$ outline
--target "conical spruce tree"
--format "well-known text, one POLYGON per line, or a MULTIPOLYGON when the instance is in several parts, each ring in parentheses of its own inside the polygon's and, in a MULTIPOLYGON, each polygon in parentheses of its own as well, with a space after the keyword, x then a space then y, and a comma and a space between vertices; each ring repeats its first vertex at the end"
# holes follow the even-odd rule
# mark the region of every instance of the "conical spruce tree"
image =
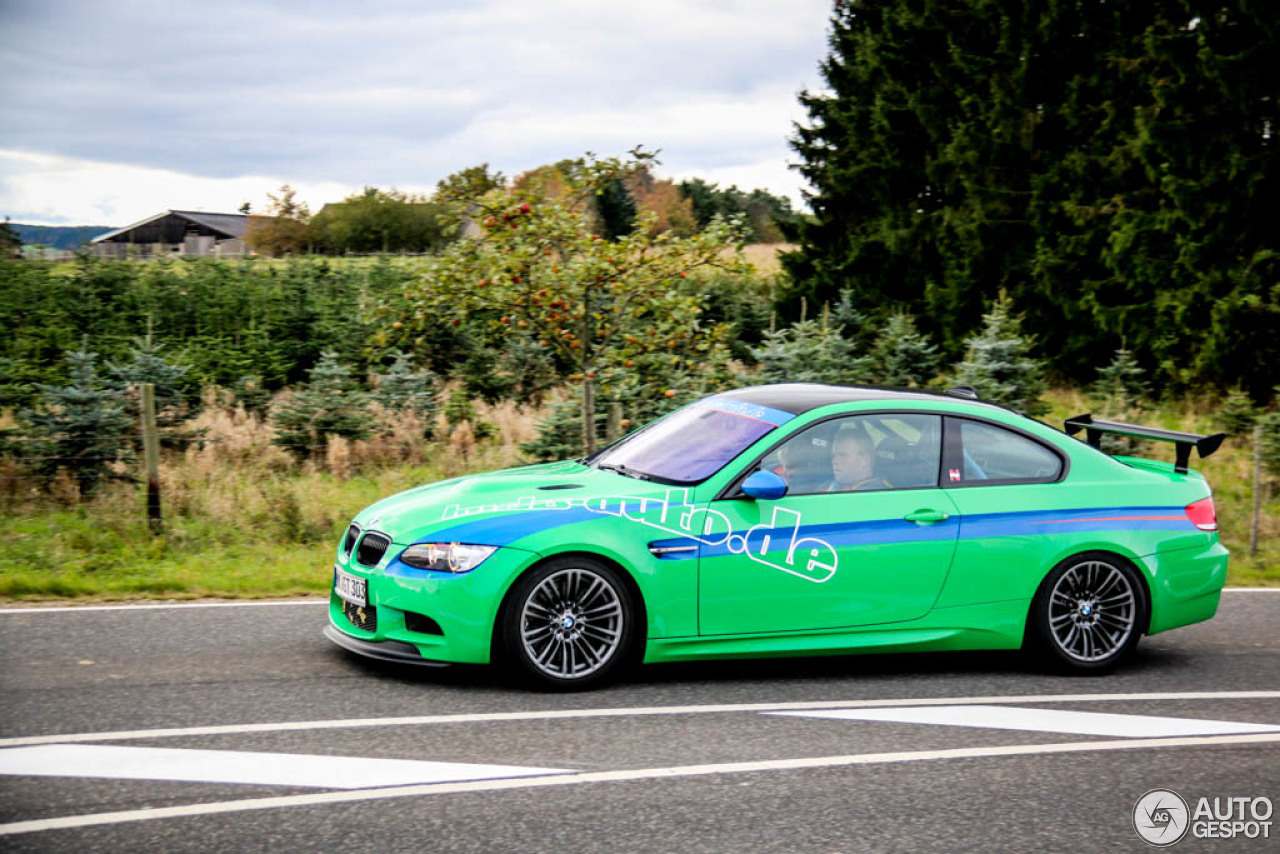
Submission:
POLYGON ((333 351, 325 351, 316 365, 310 372, 308 384, 293 392, 289 399, 272 410, 271 420, 276 430, 275 442, 292 450, 303 458, 315 450, 317 457, 326 449, 329 436, 340 436, 350 439, 363 439, 369 434, 368 394, 359 389, 346 366, 341 364, 333 351))
POLYGON ((842 329, 830 322, 829 312, 824 309, 821 321, 802 319, 791 326, 764 333, 763 345, 751 351, 759 365, 758 380, 770 382, 862 383, 869 379, 872 366, 871 357, 858 354, 858 343, 842 336, 842 329))
MULTIPOLYGON (((1115 353, 1110 363, 1098 371, 1098 377, 1091 389, 1091 393, 1102 417, 1129 423, 1139 423, 1146 408, 1145 399, 1149 392, 1144 371, 1129 350, 1120 347, 1115 353)), ((1147 443, 1132 437, 1104 434, 1101 438, 1101 448, 1109 454, 1137 455, 1147 443)))
POLYGON ((1248 439, 1260 414, 1251 397, 1241 389, 1237 387, 1228 394, 1219 407, 1215 419, 1218 426, 1232 437, 1248 439))
POLYGON ((137 424, 126 413, 126 408, 118 390, 100 376, 96 366, 97 354, 89 350, 86 342, 80 349, 65 356, 69 367, 69 383, 64 386, 37 384, 38 396, 36 407, 21 414, 20 418, 27 426, 31 455, 37 457, 35 468, 38 473, 52 478, 59 469, 66 470, 74 480, 81 500, 89 497, 104 480, 121 477, 110 468, 112 464, 127 457, 131 446, 131 435, 137 424))
POLYGON ((1022 335, 1020 318, 1012 312, 1011 301, 1003 292, 985 316, 982 331, 967 339, 968 357, 956 366, 955 384, 974 388, 980 399, 1006 406, 1030 415, 1044 414, 1049 408, 1039 399, 1046 387, 1042 363, 1030 357, 1030 341, 1022 335))
POLYGON ((414 370, 410 355, 397 352, 393 363, 385 373, 379 375, 377 385, 370 397, 391 412, 409 411, 424 418, 430 423, 436 410, 437 395, 436 386, 438 378, 431 370, 414 370))
POLYGON ((876 382, 889 386, 904 387, 924 387, 934 378, 940 366, 941 358, 937 347, 923 334, 917 331, 913 317, 906 313, 898 313, 891 317, 871 348, 872 371, 876 382))
POLYGON ((189 414, 185 410, 186 397, 185 390, 190 367, 167 360, 161 353, 164 345, 154 342, 151 335, 133 339, 127 362, 118 363, 108 362, 105 366, 111 383, 121 392, 127 392, 144 383, 154 384, 157 415, 157 425, 161 428, 173 428, 189 414))
POLYGON ((840 0, 833 4, 828 54, 821 66, 823 85, 799 98, 808 115, 793 134, 813 216, 800 224, 796 250, 783 258, 796 283, 784 311, 796 315, 800 299, 822 302, 851 286, 861 309, 882 317, 893 303, 906 303, 951 358, 962 351, 962 339, 1000 289, 1009 292, 1059 375, 1086 382, 1097 368, 1095 357, 1125 341, 1157 387, 1239 383, 1258 401, 1268 394, 1280 356, 1280 231, 1270 224, 1280 179, 1280 76, 1274 69, 1280 46, 1280 4, 1273 2, 1204 3, 1176 0, 1130 3, 1104 0, 1034 3, 994 0, 840 0))

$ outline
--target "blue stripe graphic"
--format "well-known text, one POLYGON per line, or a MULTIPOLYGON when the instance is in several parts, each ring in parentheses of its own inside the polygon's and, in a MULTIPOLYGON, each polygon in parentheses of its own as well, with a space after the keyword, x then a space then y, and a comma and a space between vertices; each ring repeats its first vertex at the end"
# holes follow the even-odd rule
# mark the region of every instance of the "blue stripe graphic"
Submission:
POLYGON ((976 539, 988 537, 1020 536, 1112 530, 1193 530, 1194 526, 1186 516, 1183 507, 1111 507, 1045 511, 1022 511, 1005 513, 972 514, 961 517, 960 538, 965 539, 976 539), (1124 518, 1124 517, 1177 516, 1171 519, 1124 518))
POLYGON ((419 542, 455 542, 501 546, 508 545, 528 535, 552 528, 606 517, 583 507, 578 506, 562 510, 534 510, 490 516, 460 523, 432 534, 419 542))
MULTIPOLYGON (((951 539, 1040 536, 1091 531, 1196 530, 1181 506, 1169 507, 1109 507, 1069 510, 1023 511, 955 516, 935 524, 921 525, 899 518, 800 526, 796 538, 817 538, 837 547, 951 539), (1131 518, 1152 516, 1173 518, 1131 518)), ((621 518, 579 506, 568 509, 509 512, 461 522, 432 534, 420 542, 460 542, 500 546, 508 545, 537 532, 593 520, 621 518)), ((766 533, 779 548, 768 551, 786 551, 792 536, 792 528, 776 528, 758 531, 754 540, 766 533)), ((692 537, 669 536, 653 540, 655 546, 672 546, 692 543, 692 537)), ((701 556, 710 557, 730 554, 727 544, 702 545, 701 556)), ((690 553, 679 553, 665 559, 685 559, 694 556, 690 553)), ((661 537, 661 529, 649 529, 661 537)), ((649 526, 635 523, 640 530, 649 526)), ((745 535, 746 528, 734 534, 745 535)))

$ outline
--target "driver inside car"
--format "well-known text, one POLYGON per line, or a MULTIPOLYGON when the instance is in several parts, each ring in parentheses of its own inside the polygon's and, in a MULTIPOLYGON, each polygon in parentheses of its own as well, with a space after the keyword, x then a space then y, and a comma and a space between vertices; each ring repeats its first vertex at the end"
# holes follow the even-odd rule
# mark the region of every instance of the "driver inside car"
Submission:
POLYGON ((874 451, 872 440, 865 433, 846 430, 837 434, 832 444, 831 459, 832 479, 823 491, 830 492, 842 492, 891 488, 887 481, 872 474, 874 451))

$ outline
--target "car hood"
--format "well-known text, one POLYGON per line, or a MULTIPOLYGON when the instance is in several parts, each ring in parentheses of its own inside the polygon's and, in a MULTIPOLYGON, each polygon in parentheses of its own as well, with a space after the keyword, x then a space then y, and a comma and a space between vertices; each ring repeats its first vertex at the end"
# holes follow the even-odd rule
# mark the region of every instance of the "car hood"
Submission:
POLYGON ((465 542, 487 545, 507 545, 531 533, 556 524, 563 515, 592 513, 585 508, 616 506, 617 502, 600 499, 666 498, 668 491, 677 488, 601 470, 573 461, 563 461, 456 478, 412 489, 379 501, 360 513, 354 521, 364 529, 382 531, 400 546, 424 541, 465 542))

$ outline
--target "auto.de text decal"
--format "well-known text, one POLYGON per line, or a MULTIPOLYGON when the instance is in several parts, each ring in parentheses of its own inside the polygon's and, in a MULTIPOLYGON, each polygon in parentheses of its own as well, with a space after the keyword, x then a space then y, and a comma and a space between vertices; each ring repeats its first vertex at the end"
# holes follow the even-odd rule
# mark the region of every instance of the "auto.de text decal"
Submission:
POLYGON ((696 507, 688 503, 688 489, 671 488, 662 497, 606 496, 587 498, 545 498, 525 496, 513 501, 464 507, 456 504, 446 507, 440 521, 490 513, 585 509, 591 513, 618 518, 693 540, 705 546, 723 546, 731 553, 744 555, 756 562, 816 583, 828 581, 838 569, 838 554, 826 540, 800 536, 802 514, 796 511, 774 505, 769 524, 761 523, 737 533, 725 514, 706 506, 696 507))

